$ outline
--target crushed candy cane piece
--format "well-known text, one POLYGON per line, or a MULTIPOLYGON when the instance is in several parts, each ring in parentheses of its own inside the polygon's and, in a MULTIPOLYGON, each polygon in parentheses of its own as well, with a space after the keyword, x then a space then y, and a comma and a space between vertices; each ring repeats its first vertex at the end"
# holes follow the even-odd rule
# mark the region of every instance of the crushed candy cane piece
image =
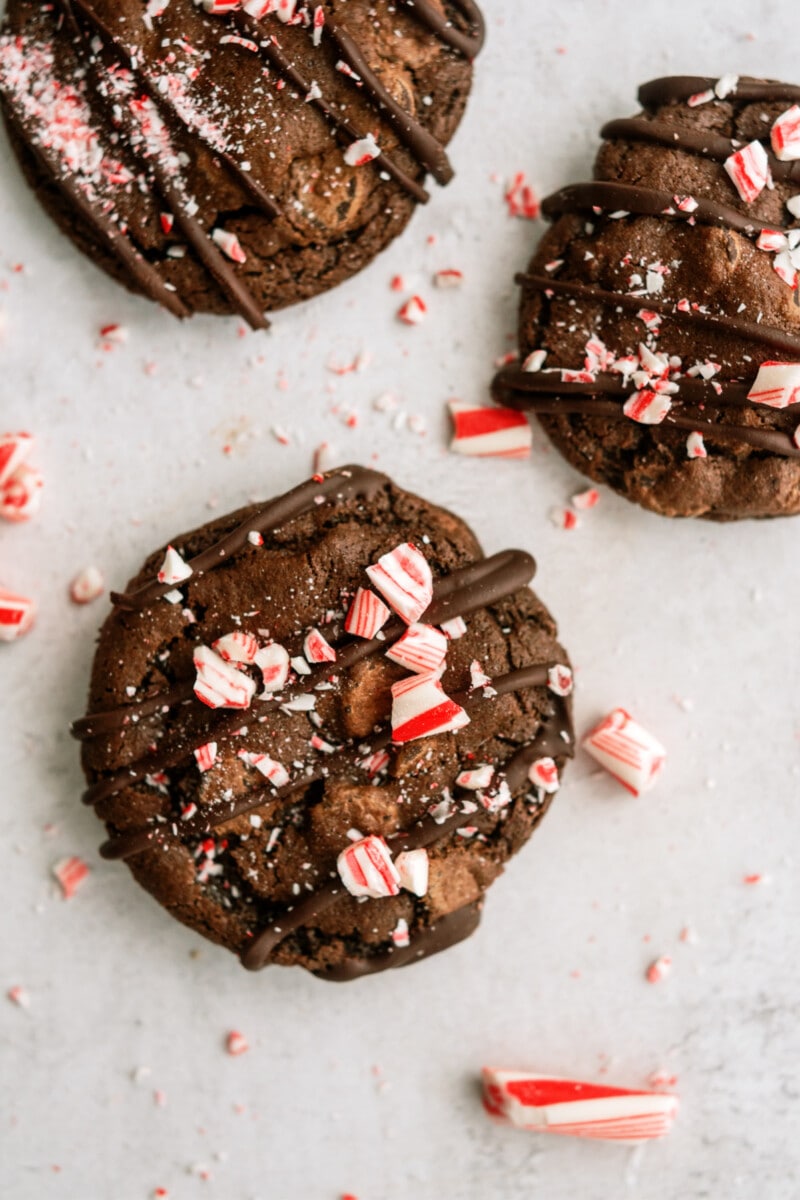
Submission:
POLYGON ((771 128, 770 137, 773 150, 777 159, 783 162, 796 160, 800 159, 800 106, 794 104, 777 118, 771 128))
POLYGON ((7 994, 8 999, 19 1007, 27 1010, 30 1006, 30 994, 23 986, 15 985, 8 989, 7 994))
POLYGON ((352 843, 343 850, 337 860, 337 870, 342 881, 350 894, 358 897, 365 896, 376 899, 397 895, 400 890, 400 876, 394 864, 387 844, 382 837, 371 835, 352 843))
POLYGON ((431 603, 433 594, 433 584, 430 566, 422 553, 412 543, 403 543, 381 557, 376 564, 368 566, 366 570, 371 581, 397 615, 409 626, 417 621, 431 603))
POLYGON ((456 780, 457 786, 470 790, 482 790, 490 787, 494 774, 494 767, 489 764, 483 764, 458 773, 456 780))
POLYGON ((748 399, 754 403, 766 405, 770 407, 781 409, 800 403, 800 363, 787 363, 772 361, 766 361, 761 364, 755 381, 748 393, 748 399))
POLYGON ((310 663, 335 662, 337 658, 336 650, 331 646, 320 631, 316 628, 312 628, 304 638, 303 651, 306 658, 310 663))
POLYGON ((541 210, 540 202, 534 188, 530 185, 524 172, 517 172, 504 193, 504 197, 509 217, 535 220, 540 216, 541 210))
POLYGON ((346 617, 344 627, 346 632, 352 635, 369 640, 373 639, 391 616, 391 610, 369 589, 358 587, 346 617))
POLYGON ((397 316, 399 320, 408 325, 416 325, 422 322, 427 314, 427 307, 423 299, 417 295, 414 295, 405 302, 397 312, 397 316))
POLYGON ((392 942, 396 948, 407 948, 410 944, 409 927, 407 921, 403 918, 399 918, 395 927, 392 933, 392 942))
POLYGON ((715 93, 717 98, 724 99, 736 92, 739 80, 738 74, 728 73, 718 79, 715 85, 715 93))
POLYGON ((29 457, 34 445, 34 439, 31 434, 24 432, 14 434, 8 433, 0 435, 0 488, 5 484, 18 468, 29 457))
POLYGON ((249 544, 258 547, 263 546, 264 542, 263 536, 259 531, 251 530, 246 537, 249 544))
POLYGON ((249 1050, 249 1044, 243 1034, 238 1031, 230 1031, 226 1038, 226 1049, 228 1054, 232 1056, 239 1056, 249 1050))
POLYGON ((24 635, 32 628, 35 619, 36 607, 33 600, 10 592, 0 586, 0 641, 11 642, 24 635))
POLYGON ((662 1137, 669 1133, 679 1108, 678 1097, 665 1093, 627 1089, 513 1071, 484 1068, 482 1073, 484 1106, 490 1114, 518 1128, 579 1137, 636 1143, 662 1137))
POLYGON ((0 489, 0 517, 13 522, 25 522, 37 513, 40 507, 43 479, 40 472, 26 463, 21 463, 0 489))
POLYGON ((212 230, 211 236, 216 245, 221 249, 224 255, 232 261, 243 265, 247 260, 246 254, 240 243, 236 234, 220 228, 212 230))
POLYGON ((646 971, 645 977, 649 983, 654 984, 661 982, 668 976, 672 968, 672 959, 668 956, 661 956, 650 964, 646 971))
POLYGON ((470 663, 470 677, 471 681, 470 690, 481 688, 485 688, 491 685, 491 679, 484 671, 480 662, 476 659, 470 663))
POLYGON ((72 856, 61 859, 54 864, 52 871, 62 891, 64 899, 72 898, 89 874, 89 867, 77 856, 72 856))
POLYGON ((587 511, 595 507, 598 503, 600 499, 600 494, 597 489, 591 488, 573 495, 571 503, 576 510, 581 511, 587 511))
POLYGON ((211 741, 196 748, 193 752, 198 768, 201 773, 205 772, 213 767, 217 760, 217 742, 211 741))
POLYGON ((800 194, 792 197, 786 201, 786 207, 792 216, 799 220, 800 220, 800 194))
POLYGON ((708 454, 705 445, 703 436, 699 431, 694 431, 689 434, 686 441, 687 455, 691 459, 697 458, 700 459, 708 458, 708 454))
POLYGON ((565 665, 557 664, 548 670, 548 689, 558 696, 564 697, 570 695, 574 688, 574 682, 573 673, 571 669, 565 665))
POLYGON ((183 582, 193 574, 193 569, 170 544, 167 549, 163 563, 157 575, 158 583, 171 585, 183 582))
POLYGON ((551 521, 556 527, 566 530, 574 530, 579 524, 577 514, 569 508, 563 508, 554 506, 550 508, 548 515, 551 521))
POLYGON ((429 869, 429 859, 427 850, 422 848, 401 852, 394 861, 398 874, 401 888, 419 897, 423 896, 428 892, 429 869))
POLYGON ((354 142, 344 151, 344 160, 349 167, 359 167, 365 165, 380 156, 382 152, 374 136, 369 132, 365 137, 354 142))
POLYGON ((450 447, 452 451, 469 456, 493 456, 515 458, 526 458, 530 456, 533 437, 532 427, 524 414, 510 408, 479 406, 456 400, 449 400, 448 406, 454 427, 454 436, 450 447))
POLYGON ((201 645, 194 650, 193 663, 197 673, 193 692, 201 702, 212 708, 248 709, 256 690, 256 683, 249 676, 230 665, 209 647, 201 645))
POLYGON ((464 279, 463 273, 455 269, 438 270, 433 277, 434 284, 438 287, 444 289, 453 289, 462 287, 464 279))
POLYGON ((317 6, 314 11, 312 23, 313 29, 313 33, 312 38, 314 47, 318 47, 321 43, 323 30, 325 22, 325 13, 322 6, 317 6))
POLYGON ((258 641, 254 635, 240 630, 237 630, 218 639, 212 643, 213 649, 227 662, 251 664, 255 662, 259 647, 258 641))
POLYGON ((83 605, 91 602, 99 597, 104 592, 104 579, 99 569, 93 566, 89 566, 78 573, 70 583, 69 594, 73 603, 83 605))
POLYGON ((466 623, 462 617, 458 616, 442 622, 441 621, 440 628, 450 640, 456 640, 464 636, 467 631, 467 627, 466 623))
POLYGON ((622 708, 616 708, 584 738, 583 747, 593 758, 633 795, 640 796, 655 784, 663 768, 667 753, 660 743, 622 708))
POLYGON ((746 203, 752 203, 761 193, 766 185, 770 175, 767 154, 760 141, 754 140, 728 157, 723 165, 737 190, 741 199, 746 203))
POLYGON ((470 723, 470 719, 465 710, 445 694, 438 677, 438 672, 411 676, 392 685, 392 740, 396 743, 405 743, 419 738, 447 732, 454 732, 470 723))
POLYGON ((559 789, 560 783, 557 766, 554 760, 549 757, 544 757, 531 764, 528 771, 528 777, 531 782, 547 794, 553 794, 559 789))
POLYGON ((255 665, 261 670, 264 693, 271 693, 281 691, 286 683, 289 674, 290 664, 290 657, 288 651, 278 643, 271 643, 258 651, 255 657, 255 665))
POLYGON ((384 750, 380 750, 359 760, 357 765, 371 776, 379 773, 388 765, 390 758, 388 752, 384 750))
POLYGON ((266 754, 239 750, 237 755, 248 765, 255 768, 277 788, 281 788, 289 784, 290 776, 288 770, 281 764, 266 754))
POLYGON ((688 98, 687 103, 689 107, 696 107, 709 102, 715 99, 715 93, 713 89, 708 89, 701 92, 695 93, 688 98))
POLYGON ((664 421, 672 406, 672 402, 665 393, 646 390, 636 392, 626 401, 623 407, 624 415, 639 423, 650 425, 660 424, 664 421))
POLYGON ((412 623, 399 640, 386 651, 386 657, 408 670, 420 674, 437 670, 445 660, 448 647, 448 638, 432 625, 412 623))

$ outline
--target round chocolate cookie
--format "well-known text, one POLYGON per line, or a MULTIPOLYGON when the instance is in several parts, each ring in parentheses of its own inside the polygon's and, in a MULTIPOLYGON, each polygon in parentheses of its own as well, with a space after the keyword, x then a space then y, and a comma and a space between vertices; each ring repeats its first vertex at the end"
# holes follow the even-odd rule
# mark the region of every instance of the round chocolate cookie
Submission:
POLYGON ((641 115, 606 124, 592 182, 568 186, 543 201, 543 213, 553 221, 521 283, 520 339, 522 364, 499 373, 492 391, 500 403, 535 412, 557 448, 579 470, 657 514, 728 520, 800 513, 800 87, 728 75, 719 80, 679 76, 656 80, 640 88, 641 115))
POLYGON ((417 202, 426 202, 425 174, 446 185, 453 172, 444 148, 461 120, 471 83, 472 59, 482 47, 483 20, 474 0, 327 0, 319 4, 288 0, 167 0, 9 0, 0 47, 0 95, 12 143, 30 184, 52 217, 81 250, 131 290, 147 295, 181 318, 194 312, 239 313, 254 327, 265 327, 264 313, 322 293, 359 271, 404 228, 417 202))
POLYGON ((327 979, 348 979, 416 961, 463 939, 477 927, 484 892, 529 837, 548 807, 574 743, 571 722, 572 674, 551 617, 527 585, 536 565, 523 551, 504 551, 486 559, 468 526, 451 514, 399 489, 385 475, 351 466, 319 476, 271 502, 241 510, 175 539, 148 559, 102 627, 92 676, 88 716, 74 723, 90 785, 85 797, 109 828, 104 857, 126 860, 135 878, 176 918, 239 955, 246 968, 297 964, 327 979))

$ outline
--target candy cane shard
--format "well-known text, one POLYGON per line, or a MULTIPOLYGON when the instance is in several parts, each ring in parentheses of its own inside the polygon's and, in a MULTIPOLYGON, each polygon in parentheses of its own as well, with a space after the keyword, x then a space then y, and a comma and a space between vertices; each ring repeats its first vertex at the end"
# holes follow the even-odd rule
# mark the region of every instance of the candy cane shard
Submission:
POLYGON ((669 1133, 679 1109, 678 1096, 668 1094, 619 1088, 543 1075, 485 1068, 482 1073, 484 1106, 490 1115, 517 1128, 585 1138, 634 1143, 660 1138, 669 1133))
POLYGON ((386 657, 408 670, 418 674, 436 671, 444 662, 447 654, 448 640, 446 636, 433 626, 414 622, 406 631, 398 641, 386 651, 386 657))
POLYGON ((27 633, 33 627, 36 611, 35 602, 31 599, 15 594, 0 587, 0 641, 11 642, 27 633))
POLYGON ((0 488, 0 516, 9 521, 20 522, 29 520, 40 508, 43 479, 39 471, 25 463, 21 463, 0 488))
POLYGON ((245 709, 249 707, 256 690, 256 683, 250 677, 227 663, 209 647, 201 645, 194 652, 193 661, 197 674, 193 692, 201 702, 212 708, 222 708, 245 709))
POLYGON ((218 639, 212 643, 213 649, 227 662, 251 664, 255 662, 259 647, 257 639, 251 634, 243 631, 237 630, 218 639))
POLYGON ((393 862, 387 843, 379 836, 371 835, 350 844, 342 851, 337 860, 337 870, 348 892, 356 897, 365 896, 376 899, 397 895, 400 890, 400 876, 393 862))
POLYGON ((374 136, 369 132, 365 137, 354 142, 344 150, 344 159, 347 165, 353 167, 360 167, 380 156, 381 150, 374 136))
POLYGON ((574 686, 573 671, 568 667, 562 664, 558 664, 548 670, 548 689, 555 694, 562 697, 566 697, 572 693, 574 686))
POLYGON ((530 456, 533 437, 532 427, 524 414, 512 409, 501 407, 483 407, 456 400, 449 400, 448 405, 454 428, 454 435, 450 447, 453 452, 469 456, 490 456, 514 458, 526 458, 530 456))
POLYGON ((78 573, 71 582, 69 590, 70 597, 73 603, 81 605, 91 602, 102 594, 105 586, 103 576, 99 569, 93 566, 89 566, 78 573))
POLYGON ((157 575, 158 582, 162 584, 175 584, 183 582, 193 574, 192 568, 170 544, 167 549, 163 563, 157 575))
POLYGON ((377 563, 366 568, 369 579, 399 617, 408 625, 415 623, 432 602, 433 590, 432 574, 428 562, 418 549, 409 542, 398 546, 390 552, 382 556, 377 563))
POLYGON ((767 184, 770 174, 767 154, 760 141, 754 140, 727 158, 723 165, 737 190, 741 199, 746 203, 751 203, 758 197, 767 184))
POLYGON ((336 661, 337 655, 335 650, 327 641, 318 628, 312 628, 305 637, 303 650, 306 659, 311 663, 331 662, 336 661))
POLYGON ((673 406, 669 396, 664 393, 647 390, 643 390, 635 393, 623 406, 623 412, 625 416, 639 423, 651 425, 662 423, 673 406))
POLYGON ((800 403, 800 363, 788 363, 773 361, 765 361, 760 367, 755 381, 747 396, 751 402, 781 409, 800 403))
POLYGON ((194 756, 197 764, 198 770, 202 773, 212 768, 215 764, 217 760, 217 743, 213 741, 204 744, 193 751, 194 756))
POLYGON ((18 468, 28 457, 34 445, 34 439, 32 435, 25 432, 14 434, 10 433, 0 434, 0 487, 3 487, 18 468))
POLYGON ((346 617, 344 627, 346 632, 354 636, 370 640, 374 638, 391 616, 391 610, 370 589, 358 588, 346 617))
POLYGON ((429 859, 427 851, 424 847, 399 853, 395 861, 395 865, 401 888, 419 897, 424 896, 428 891, 429 868, 429 859))
POLYGON ((283 765, 266 754, 239 750, 237 756, 248 765, 256 769, 277 788, 285 787, 289 782, 290 778, 289 772, 283 765))
POLYGON ((778 117, 772 126, 770 136, 773 150, 777 158, 781 161, 790 161, 800 159, 800 106, 795 104, 778 117))
POLYGON ((454 732, 468 724, 471 720, 464 709, 446 695, 441 685, 438 672, 411 676, 392 685, 392 741, 399 744, 445 732, 454 732))
POLYGON ((626 710, 617 707, 588 734, 583 743, 584 749, 621 784, 636 797, 640 796, 655 784, 663 768, 666 757, 666 750, 654 737, 634 720, 626 710))
POLYGON ((254 660, 255 665, 261 670, 264 694, 269 694, 282 690, 288 678, 290 663, 290 657, 288 651, 278 643, 272 643, 257 652, 254 660))

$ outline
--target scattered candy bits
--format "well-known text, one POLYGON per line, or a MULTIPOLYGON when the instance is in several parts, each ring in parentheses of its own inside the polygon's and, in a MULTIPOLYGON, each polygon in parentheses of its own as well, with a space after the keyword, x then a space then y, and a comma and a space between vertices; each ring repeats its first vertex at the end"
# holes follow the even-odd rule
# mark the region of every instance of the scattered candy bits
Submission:
POLYGON ((645 977, 649 983, 654 984, 661 982, 670 974, 672 967, 672 960, 670 956, 662 955, 651 963, 646 970, 645 977))
POLYGON ((540 216, 541 208, 540 202, 534 189, 528 182, 524 172, 518 172, 513 178, 506 191, 504 197, 510 217, 534 220, 540 216))
POLYGON ((583 748, 622 785, 635 796, 640 796, 655 784, 663 768, 667 752, 656 739, 633 719, 624 708, 616 708, 584 738, 583 748))
POLYGON ((226 1040, 226 1049, 228 1054, 232 1056, 238 1056, 246 1053, 249 1049, 249 1043, 242 1033, 234 1030, 228 1033, 226 1040))
POLYGON ((11 642, 29 632, 34 623, 36 610, 34 600, 13 593, 0 586, 0 641, 11 642))
POLYGON ((766 361, 761 364, 755 381, 748 394, 748 399, 754 403, 761 404, 774 408, 783 409, 800 403, 800 363, 788 363, 772 361, 766 361))
POLYGON ((451 450, 462 455, 516 458, 526 458, 530 456, 533 436, 531 426, 525 415, 512 409, 501 407, 481 407, 454 399, 447 402, 454 428, 454 436, 451 442, 451 450))
POLYGON ((659 1138, 669 1133, 679 1108, 678 1097, 667 1093, 633 1090, 548 1076, 485 1068, 482 1073, 484 1107, 491 1116, 516 1128, 569 1136, 630 1143, 637 1143, 659 1138))
POLYGON ((89 566, 78 573, 73 579, 70 585, 69 592, 71 600, 76 604, 81 605, 87 604, 98 598, 104 592, 104 580, 101 572, 95 566, 89 566))
POLYGON ((464 709, 446 695, 439 680, 439 671, 413 675, 392 685, 392 741, 399 744, 446 732, 454 732, 470 723, 470 719, 464 709))
POLYGON ((58 860, 52 867, 52 872, 62 890, 64 899, 72 898, 89 874, 89 868, 79 857, 73 856, 58 860))
POLYGON ((39 472, 29 465, 27 460, 35 445, 33 436, 25 432, 0 434, 0 517, 13 522, 25 522, 38 511, 43 480, 39 472))
POLYGON ((378 563, 365 568, 370 580, 395 612, 408 626, 417 621, 430 604, 433 596, 433 584, 431 571, 428 562, 418 549, 410 543, 405 543, 379 558, 378 563))
POLYGON ((376 899, 397 895, 400 890, 400 876, 392 860, 391 854, 385 840, 379 836, 371 835, 350 844, 342 851, 337 860, 337 869, 342 881, 350 894, 357 897, 364 896, 376 899))
POLYGON ((408 325, 416 325, 421 323, 425 318, 427 314, 427 307, 424 301, 421 297, 414 295, 405 302, 397 312, 397 316, 400 321, 408 325))

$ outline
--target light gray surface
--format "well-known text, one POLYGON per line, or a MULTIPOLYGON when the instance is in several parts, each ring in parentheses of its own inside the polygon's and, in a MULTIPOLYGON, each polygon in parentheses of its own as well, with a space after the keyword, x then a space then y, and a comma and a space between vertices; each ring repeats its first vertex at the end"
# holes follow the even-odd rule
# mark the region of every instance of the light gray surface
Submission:
POLYGON ((0 984, 29 989, 30 1010, 0 1002, 4 1052, 2 1194, 10 1200, 141 1200, 163 1185, 172 1197, 235 1200, 332 1200, 347 1191, 364 1200, 528 1200, 795 1198, 798 1194, 798 888, 794 854, 797 820, 800 668, 793 626, 800 585, 798 521, 721 527, 660 521, 607 494, 574 534, 550 525, 548 507, 565 502, 581 482, 538 436, 533 464, 471 462, 446 454, 443 403, 449 395, 478 401, 514 326, 513 271, 521 266, 540 229, 505 217, 501 181, 523 168, 542 192, 588 173, 601 121, 634 110, 636 82, 664 73, 741 71, 797 79, 796 12, 793 3, 668 4, 485 2, 491 28, 466 121, 452 148, 459 175, 376 265, 335 294, 277 317, 270 335, 237 337, 238 322, 200 319, 182 327, 104 279, 47 225, 3 148, 0 243, 7 329, 1 350, 3 426, 32 428, 47 483, 42 516, 30 526, 0 529, 0 581, 38 596, 42 614, 32 636, 3 650, 2 871, 7 933, 0 984), (489 552, 515 542, 539 557, 539 590, 556 615, 579 672, 578 728, 619 703, 628 706, 669 748, 668 772, 656 792, 634 802, 580 756, 544 827, 491 893, 480 932, 468 943, 420 967, 340 988, 290 971, 247 975, 233 959, 180 928, 134 885, 123 867, 98 860, 99 823, 76 801, 82 782, 66 723, 83 709, 93 638, 107 601, 78 610, 65 599, 69 577, 91 561, 118 587, 157 542, 211 514, 286 489, 308 474, 313 446, 333 441, 344 459, 370 460, 471 520, 489 552), (678 1075, 683 1114, 669 1141, 640 1152, 501 1131, 482 1116, 474 1081, 483 1062, 639 1085, 658 1067, 678 1075), (389 280, 398 271, 430 302, 430 320, 414 330, 398 325, 389 280), (93 868, 81 894, 65 904, 48 874, 54 859, 74 852, 93 868), (401 397, 401 410, 427 417, 428 436, 397 430, 370 403, 387 389, 401 397), (363 349, 374 357, 364 372, 338 379, 325 369, 332 351, 346 358, 363 349), (114 320, 130 327, 128 345, 99 352, 97 328, 114 320), (460 267, 468 280, 461 293, 433 292, 430 273, 460 267), (643 981, 646 964, 661 952, 674 956, 673 975, 657 987, 643 981), (229 1058, 223 1040, 232 1028, 248 1036, 250 1053, 229 1058), (350 430, 329 410, 337 403, 358 409, 360 425, 350 430), (275 422, 289 429, 293 445, 280 446, 268 431, 275 422), (771 883, 746 887, 744 874, 768 873, 771 883), (678 941, 685 924, 697 929, 697 946, 678 941))

